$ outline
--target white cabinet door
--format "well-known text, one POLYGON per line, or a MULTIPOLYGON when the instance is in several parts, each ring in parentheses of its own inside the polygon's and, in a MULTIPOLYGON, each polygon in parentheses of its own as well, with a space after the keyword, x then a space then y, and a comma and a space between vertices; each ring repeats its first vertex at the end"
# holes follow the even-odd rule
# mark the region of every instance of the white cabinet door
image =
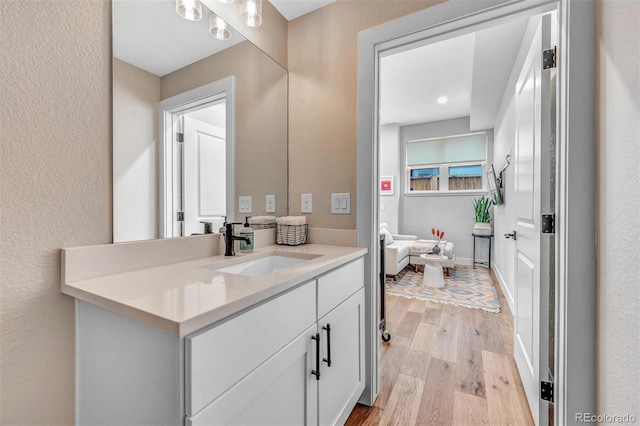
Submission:
POLYGON ((316 333, 316 326, 314 325, 206 407, 195 416, 187 417, 186 426, 235 425, 276 425, 280 426, 291 425, 297 426, 306 425, 317 425, 318 383, 311 373, 316 367, 316 343, 312 338, 316 333))
POLYGON ((223 323, 188 336, 185 340, 186 367, 185 372, 185 411, 187 416, 193 416, 257 367, 283 348, 316 322, 315 310, 316 296, 316 288, 315 281, 311 281, 280 296, 223 323))
POLYGON ((319 383, 319 423, 323 425, 344 424, 365 387, 364 352, 364 289, 362 288, 318 321, 318 329, 321 334, 321 375, 319 383))

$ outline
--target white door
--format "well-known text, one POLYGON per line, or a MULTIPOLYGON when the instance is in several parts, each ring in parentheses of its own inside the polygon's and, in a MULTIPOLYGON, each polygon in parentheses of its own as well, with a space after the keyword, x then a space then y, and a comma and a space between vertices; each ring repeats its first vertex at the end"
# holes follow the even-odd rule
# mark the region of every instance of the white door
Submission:
POLYGON ((224 129, 203 122, 188 116, 184 117, 183 174, 184 235, 203 234, 204 228, 203 221, 212 222, 214 233, 220 227, 226 214, 226 137, 224 129))
POLYGON ((540 378, 545 380, 548 366, 548 262, 548 245, 541 244, 541 214, 548 211, 550 128, 549 124, 550 110, 549 70, 542 70, 542 51, 549 48, 550 38, 550 17, 546 15, 541 18, 516 86, 517 125, 515 175, 516 213, 515 272, 514 355, 533 417, 537 425, 548 425, 547 404, 540 399, 540 378))

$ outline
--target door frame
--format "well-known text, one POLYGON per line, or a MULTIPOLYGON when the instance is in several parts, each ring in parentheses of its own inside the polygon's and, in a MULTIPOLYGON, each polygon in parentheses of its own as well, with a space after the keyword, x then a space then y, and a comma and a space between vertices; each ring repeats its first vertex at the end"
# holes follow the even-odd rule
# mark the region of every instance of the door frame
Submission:
POLYGON ((198 106, 205 106, 224 97, 226 104, 226 181, 226 205, 227 217, 231 218, 235 216, 235 121, 235 99, 234 95, 235 77, 231 76, 212 83, 207 84, 160 101, 158 108, 159 140, 158 168, 159 172, 158 198, 159 206, 159 238, 165 238, 172 237, 174 202, 173 188, 174 176, 174 148, 173 143, 175 131, 173 124, 172 115, 184 112, 191 111, 198 106))
MULTIPOLYGON (((379 52, 424 38, 436 41, 458 31, 496 23, 510 18, 558 9, 558 91, 557 186, 556 239, 557 249, 555 383, 555 424, 576 424, 576 413, 595 412, 595 378, 596 374, 595 349, 595 127, 595 0, 452 0, 359 33, 358 58, 358 108, 357 213, 356 219, 357 245, 369 248, 365 260, 365 282, 377 283, 378 243, 378 88, 379 52)), ((366 290, 366 365, 367 385, 360 402, 372 405, 379 391, 378 352, 377 286, 371 283, 366 290)))

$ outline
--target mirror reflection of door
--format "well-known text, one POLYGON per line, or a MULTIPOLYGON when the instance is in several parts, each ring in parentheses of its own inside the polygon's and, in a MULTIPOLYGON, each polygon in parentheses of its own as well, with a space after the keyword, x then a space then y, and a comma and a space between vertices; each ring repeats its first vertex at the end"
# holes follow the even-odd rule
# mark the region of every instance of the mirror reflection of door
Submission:
POLYGON ((176 156, 175 166, 178 170, 173 174, 175 181, 173 186, 176 192, 174 196, 176 211, 174 215, 176 223, 174 236, 185 236, 204 233, 204 222, 210 222, 214 232, 222 226, 226 212, 226 100, 220 99, 198 107, 185 113, 175 114, 173 122, 177 124, 179 129, 174 140, 176 156))

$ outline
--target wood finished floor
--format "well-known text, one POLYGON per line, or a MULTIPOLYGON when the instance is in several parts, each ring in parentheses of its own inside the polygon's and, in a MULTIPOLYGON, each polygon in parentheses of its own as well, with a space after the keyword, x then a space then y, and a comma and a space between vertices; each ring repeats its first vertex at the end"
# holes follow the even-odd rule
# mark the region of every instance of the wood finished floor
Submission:
POLYGON ((357 404, 346 423, 347 426, 366 425, 458 425, 462 426, 483 425, 534 425, 513 356, 513 322, 510 310, 498 285, 497 286, 502 310, 498 315, 477 309, 471 309, 387 295, 387 328, 392 335, 391 343, 381 343, 380 378, 380 391, 373 408, 357 404))

